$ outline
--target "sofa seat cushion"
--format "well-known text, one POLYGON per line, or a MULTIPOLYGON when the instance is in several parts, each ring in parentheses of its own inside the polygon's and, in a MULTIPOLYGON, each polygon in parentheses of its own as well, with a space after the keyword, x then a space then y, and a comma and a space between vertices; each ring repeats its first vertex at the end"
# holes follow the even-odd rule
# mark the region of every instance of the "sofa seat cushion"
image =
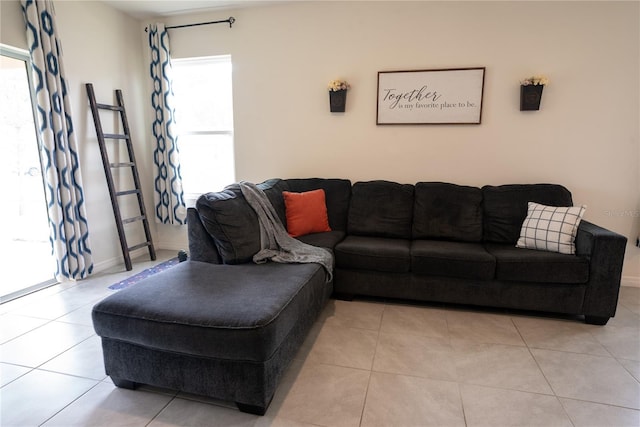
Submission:
POLYGON ((520 248, 504 244, 485 244, 486 250, 496 258, 496 276, 497 280, 527 282, 548 283, 585 284, 589 278, 589 263, 587 258, 580 256, 562 254, 551 252, 520 248))
POLYGON ((232 266, 189 261, 148 278, 133 286, 108 297, 94 306, 92 314, 94 327, 99 336, 165 351, 220 359, 262 362, 268 360, 285 340, 295 324, 309 314, 309 304, 323 300, 331 291, 331 285, 325 283, 325 272, 319 264, 247 264, 232 266))
POLYGON ((431 240, 414 240, 411 247, 411 271, 418 274, 426 274, 434 276, 439 276, 483 280, 492 280, 495 276, 496 260, 480 243, 455 242, 431 240))
POLYGON ((327 232, 307 234, 296 238, 304 243, 314 246, 328 249, 333 250, 338 243, 342 241, 345 237, 345 231, 339 231, 335 230, 327 232))
POLYGON ((397 239, 377 237, 348 236, 335 247, 336 268, 357 269, 386 272, 409 272, 410 268, 410 251, 411 241, 406 239, 397 239))
POLYGON ((415 185, 415 198, 412 233, 413 239, 432 239, 471 242, 481 242, 483 229, 482 214, 482 193, 481 188, 437 182, 420 182, 415 185))

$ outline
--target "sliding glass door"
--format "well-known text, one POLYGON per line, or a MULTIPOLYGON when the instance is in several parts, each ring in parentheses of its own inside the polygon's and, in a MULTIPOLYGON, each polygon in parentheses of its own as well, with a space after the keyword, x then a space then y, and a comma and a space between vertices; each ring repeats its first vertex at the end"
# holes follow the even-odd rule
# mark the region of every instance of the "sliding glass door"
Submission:
POLYGON ((2 163, 0 174, 3 191, 3 213, 0 228, 0 240, 5 258, 2 263, 4 270, 3 279, 0 283, 0 302, 4 302, 54 283, 54 263, 49 240, 49 229, 40 158, 38 153, 32 96, 30 91, 28 66, 29 58, 28 53, 0 45, 0 131, 3 154, 0 158, 2 163))

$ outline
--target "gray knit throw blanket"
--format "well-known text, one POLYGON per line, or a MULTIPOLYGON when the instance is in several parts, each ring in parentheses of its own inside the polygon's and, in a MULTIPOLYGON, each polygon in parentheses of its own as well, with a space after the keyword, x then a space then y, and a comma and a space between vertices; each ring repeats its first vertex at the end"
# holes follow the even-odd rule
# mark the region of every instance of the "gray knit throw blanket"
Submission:
POLYGON ((280 263, 318 263, 325 267, 327 282, 332 281, 333 255, 326 249, 309 245, 289 236, 271 203, 265 193, 253 183, 243 182, 238 183, 244 197, 257 214, 260 226, 261 250, 253 256, 253 262, 258 263, 264 263, 269 260, 280 263))

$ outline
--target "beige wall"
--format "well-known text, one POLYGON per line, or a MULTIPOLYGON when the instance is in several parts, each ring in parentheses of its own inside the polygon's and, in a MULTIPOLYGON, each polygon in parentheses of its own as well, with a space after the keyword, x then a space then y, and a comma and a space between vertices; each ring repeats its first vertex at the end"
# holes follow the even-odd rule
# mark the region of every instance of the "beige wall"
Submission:
POLYGON ((24 26, 24 20, 19 1, 0 1, 0 42, 6 45, 22 49, 27 49, 27 44, 24 26))
MULTIPOLYGON (((409 183, 428 179, 471 185, 548 182, 561 183, 572 191, 575 203, 588 205, 586 219, 630 237, 637 236, 640 204, 639 145, 639 3, 633 2, 299 2, 274 6, 171 17, 165 22, 173 25, 236 17, 232 30, 223 24, 174 30, 170 33, 174 58, 231 53, 234 66, 234 105, 237 179, 259 181, 272 177, 342 177, 357 180, 385 179, 409 183), (427 68, 486 66, 482 125, 476 126, 375 126, 377 71, 427 68), (545 89, 540 112, 519 112, 519 80, 536 73, 545 73, 552 81, 545 89), (326 83, 341 76, 351 83, 345 114, 329 114, 326 83)), ((640 283, 640 249, 629 244, 624 275, 640 283)), ((168 240, 177 237, 163 231, 159 234, 168 240)))
MULTIPOLYGON (((292 2, 279 5, 176 16, 163 20, 170 25, 236 17, 232 30, 224 25, 196 27, 171 31, 173 56, 183 57, 229 54, 233 57, 237 179, 259 181, 272 177, 342 177, 357 180, 386 179, 409 183, 430 179, 468 185, 545 182, 562 183, 572 191, 575 203, 588 205, 586 218, 635 240, 640 222, 640 106, 640 33, 640 5, 636 2, 292 2), (483 123, 477 126, 375 126, 377 71, 441 68, 486 66, 483 123), (533 73, 547 73, 552 83, 545 88, 540 112, 519 112, 519 80, 533 73), (326 83, 340 76, 352 83, 345 114, 329 114, 326 83)), ((150 117, 145 25, 101 3, 55 1, 76 116, 92 240, 97 267, 120 261, 117 238, 83 83, 93 82, 101 99, 110 98, 112 89, 123 88, 143 175, 148 209, 152 204, 150 117)), ((19 1, 0 1, 0 42, 20 47, 26 47, 19 1)), ((187 247, 186 227, 154 226, 157 247, 175 249, 187 247)), ((626 282, 640 285, 640 249, 628 245, 624 273, 626 282)))

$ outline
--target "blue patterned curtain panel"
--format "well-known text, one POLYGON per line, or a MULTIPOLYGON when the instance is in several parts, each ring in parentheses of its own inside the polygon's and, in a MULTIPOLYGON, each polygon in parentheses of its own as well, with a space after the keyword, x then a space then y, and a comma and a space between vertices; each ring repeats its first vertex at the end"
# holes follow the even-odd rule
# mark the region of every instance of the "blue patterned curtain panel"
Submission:
POLYGON ((21 0, 32 64, 33 81, 37 100, 37 113, 39 145, 44 179, 52 250, 57 262, 55 276, 57 280, 86 278, 93 269, 80 166, 78 160, 78 153, 72 118, 67 81, 64 77, 61 49, 55 26, 53 4, 49 1, 21 0))
POLYGON ((186 212, 180 167, 178 144, 178 137, 175 131, 175 108, 168 33, 163 23, 149 26, 149 44, 151 51, 150 73, 153 84, 153 91, 151 97, 152 107, 155 113, 152 130, 156 143, 154 151, 154 198, 156 222, 177 225, 186 224, 186 212))

